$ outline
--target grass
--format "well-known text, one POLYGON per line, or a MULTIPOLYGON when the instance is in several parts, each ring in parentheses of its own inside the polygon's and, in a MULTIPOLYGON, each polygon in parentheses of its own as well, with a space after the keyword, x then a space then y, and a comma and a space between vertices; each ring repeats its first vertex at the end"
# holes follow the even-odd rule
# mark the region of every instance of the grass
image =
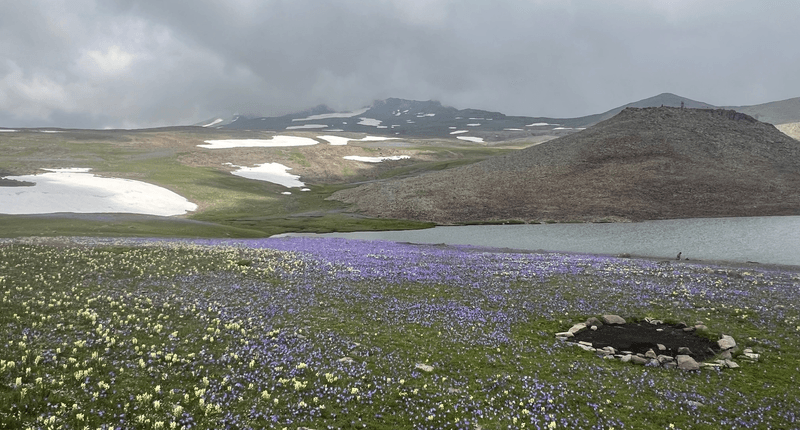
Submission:
MULTIPOLYGON (((0 237, 45 236, 64 236, 217 237, 260 237, 287 232, 320 232, 409 229, 428 228, 434 224, 410 221, 373 219, 343 214, 348 208, 342 203, 325 200, 334 192, 347 185, 312 184, 310 193, 294 190, 291 196, 280 195, 286 188, 271 183, 238 177, 216 168, 190 165, 180 160, 195 154, 204 154, 207 150, 185 144, 208 137, 186 132, 163 133, 155 132, 116 132, 88 131, 60 134, 16 133, 12 136, 0 136, 0 164, 4 169, 29 172, 44 167, 90 167, 98 174, 144 181, 167 188, 199 204, 199 210, 183 217, 159 219, 141 217, 135 221, 115 220, 94 221, 92 217, 75 217, 8 215, 2 217, 0 237)), ((457 148, 449 157, 472 154, 469 159, 429 163, 425 162, 410 167, 402 166, 387 173, 387 177, 440 169, 475 161, 492 151, 457 148)), ((301 150, 277 148, 278 153, 287 153, 292 162, 303 166, 309 163, 301 150)))
POLYGON ((642 260, 544 254, 497 254, 460 248, 301 238, 279 240, 167 242, 140 240, 7 241, 0 246, 0 428, 374 428, 637 428, 795 428, 800 401, 795 393, 800 365, 798 273, 750 269, 718 273, 693 264, 667 268, 642 260), (701 320, 763 355, 755 364, 737 357, 740 369, 687 372, 626 364, 601 358, 553 339, 553 334, 589 317, 606 312, 668 320, 701 320))

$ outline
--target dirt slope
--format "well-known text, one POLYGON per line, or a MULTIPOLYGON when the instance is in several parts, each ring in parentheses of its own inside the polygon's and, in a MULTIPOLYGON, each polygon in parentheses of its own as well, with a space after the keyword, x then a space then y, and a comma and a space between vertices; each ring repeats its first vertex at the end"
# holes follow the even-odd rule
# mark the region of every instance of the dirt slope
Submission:
POLYGON ((354 204, 357 209, 372 216, 434 221, 442 224, 511 219, 528 221, 629 220, 730 216, 800 215, 800 144, 771 126, 734 111, 660 107, 643 109, 629 108, 614 117, 584 131, 509 154, 464 167, 400 180, 369 184, 335 193, 331 198, 354 204))

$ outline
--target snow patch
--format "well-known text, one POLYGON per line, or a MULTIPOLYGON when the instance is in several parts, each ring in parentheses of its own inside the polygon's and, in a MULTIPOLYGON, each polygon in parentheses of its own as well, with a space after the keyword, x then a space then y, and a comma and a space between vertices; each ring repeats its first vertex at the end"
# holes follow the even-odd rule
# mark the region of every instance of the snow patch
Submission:
POLYGON ((9 214, 39 214, 64 212, 81 213, 128 213, 164 216, 181 215, 197 209, 197 205, 169 190, 152 184, 128 179, 100 177, 90 173, 88 168, 68 168, 64 169, 45 169, 49 173, 35 175, 9 176, 8 179, 35 183, 35 186, 11 187, 0 187, 0 213, 9 214))
POLYGON ((466 124, 466 126, 471 127, 476 127, 482 125, 479 123, 468 123, 470 124, 466 124))
POLYGON ((319 138, 325 140, 332 146, 339 146, 346 145, 350 141, 361 141, 363 142, 376 141, 395 140, 399 138, 376 136, 367 136, 363 138, 359 139, 349 138, 337 136, 329 135, 316 136, 319 138))
POLYGON ((19 130, 11 129, 0 129, 0 132, 16 132, 19 130))
POLYGON ((313 115, 303 118, 292 119, 293 122, 301 121, 314 120, 326 119, 335 118, 348 118, 360 115, 366 112, 370 109, 369 107, 358 110, 349 112, 343 112, 323 114, 313 115))
POLYGON ((467 133, 470 131, 468 130, 459 130, 451 132, 448 134, 454 135, 458 134, 467 133))
POLYGON ((204 125, 201 126, 203 127, 210 127, 219 123, 223 122, 223 120, 222 118, 218 118, 209 123, 204 125))
POLYGON ((557 127, 553 128, 553 130, 569 130, 573 128, 570 127, 557 127))
POLYGON ((545 122, 536 122, 538 123, 534 123, 526 125, 528 127, 544 126, 551 125, 545 122))
POLYGON ((344 156, 343 158, 347 160, 364 162, 371 163, 378 163, 383 161, 390 160, 394 161, 404 159, 408 159, 411 157, 407 155, 402 155, 398 156, 375 157, 355 156, 344 156))
POLYGON ((382 121, 380 120, 363 117, 361 117, 359 122, 356 124, 361 125, 370 126, 374 126, 376 127, 380 125, 382 121))
POLYGON ((484 142, 483 138, 479 137, 463 136, 457 136, 457 139, 478 143, 482 143, 484 142))
POLYGON ((267 163, 259 164, 254 167, 247 167, 234 165, 230 163, 225 163, 239 169, 231 174, 249 179, 264 181, 284 186, 288 188, 299 187, 303 187, 306 185, 299 180, 300 176, 287 173, 291 168, 278 163, 267 163))
POLYGON ((300 146, 307 146, 319 144, 316 140, 303 137, 278 135, 270 139, 238 139, 216 140, 209 140, 205 141, 206 145, 196 145, 199 147, 213 149, 218 149, 242 147, 277 147, 300 146))
POLYGON ((296 126, 292 126, 286 127, 286 130, 303 129, 313 129, 326 128, 329 126, 326 124, 304 124, 306 125, 296 126))
POLYGON ((524 131, 523 129, 515 128, 504 128, 504 131, 524 131))

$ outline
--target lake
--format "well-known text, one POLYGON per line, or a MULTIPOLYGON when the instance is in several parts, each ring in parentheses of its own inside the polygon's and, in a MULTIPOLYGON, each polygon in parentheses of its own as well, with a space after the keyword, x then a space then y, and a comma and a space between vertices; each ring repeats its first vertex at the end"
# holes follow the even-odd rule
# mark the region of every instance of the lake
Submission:
POLYGON ((503 248, 615 255, 625 253, 637 256, 675 259, 678 253, 691 260, 714 260, 800 266, 800 216, 782 216, 776 217, 708 218, 649 221, 633 223, 599 223, 508 225, 448 226, 422 230, 312 234, 291 234, 287 236, 314 236, 434 244, 470 245, 503 248))

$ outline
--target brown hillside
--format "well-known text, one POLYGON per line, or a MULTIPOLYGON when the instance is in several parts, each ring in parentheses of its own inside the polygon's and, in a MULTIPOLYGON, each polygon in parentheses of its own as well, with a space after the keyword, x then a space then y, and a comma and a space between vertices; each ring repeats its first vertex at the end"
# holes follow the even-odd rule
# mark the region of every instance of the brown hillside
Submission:
POLYGON ((635 220, 732 216, 800 215, 800 142, 789 138, 774 127, 737 112, 728 110, 662 108, 628 108, 616 116, 581 132, 468 166, 404 179, 369 184, 335 193, 331 198, 354 204, 359 211, 372 216, 434 221, 441 224, 499 220, 556 221, 635 220))

